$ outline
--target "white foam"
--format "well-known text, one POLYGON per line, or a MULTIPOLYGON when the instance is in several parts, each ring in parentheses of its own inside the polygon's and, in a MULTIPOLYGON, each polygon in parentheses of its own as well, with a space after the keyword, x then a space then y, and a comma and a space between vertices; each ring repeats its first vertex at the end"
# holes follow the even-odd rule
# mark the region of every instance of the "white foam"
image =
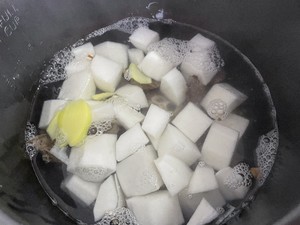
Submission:
POLYGON ((244 163, 238 163, 233 169, 233 171, 231 175, 227 177, 225 183, 228 187, 232 189, 236 189, 241 186, 243 186, 248 187, 252 185, 252 175, 250 172, 250 168, 248 164, 244 163), (238 177, 242 177, 242 179, 237 179, 238 177))
POLYGON ((106 212, 102 219, 98 222, 95 224, 100 225, 111 225, 118 224, 135 225, 139 225, 137 221, 132 212, 128 209, 124 207, 120 208, 118 208, 118 209, 106 212), (125 222, 125 223, 123 222, 124 220, 125 222))
POLYGON ((278 130, 274 129, 267 133, 267 134, 263 135, 259 138, 258 145, 256 149, 256 154, 259 170, 260 170, 259 183, 260 187, 264 183, 272 168, 273 164, 274 164, 278 146, 279 144, 279 137, 278 130))
POLYGON ((160 41, 152 44, 148 47, 148 52, 153 51, 157 52, 159 55, 169 62, 171 62, 174 66, 178 66, 183 60, 189 50, 188 42, 184 40, 181 40, 173 38, 165 38, 160 41))

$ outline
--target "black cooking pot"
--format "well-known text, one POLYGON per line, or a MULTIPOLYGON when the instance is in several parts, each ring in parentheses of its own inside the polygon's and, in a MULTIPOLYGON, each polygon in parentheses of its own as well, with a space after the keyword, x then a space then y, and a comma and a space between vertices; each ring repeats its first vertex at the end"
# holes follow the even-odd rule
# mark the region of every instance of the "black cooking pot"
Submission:
POLYGON ((50 1, 44 0, 29 0, 25 1, 17 0, 7 0, 0 3, 0 88, 0 110, 1 114, 0 139, 0 224, 7 225, 12 224, 16 221, 22 224, 74 224, 70 219, 62 214, 60 210, 52 206, 51 202, 43 191, 36 178, 29 161, 24 155, 24 137, 23 133, 37 81, 42 70, 54 53, 66 46, 72 44, 92 31, 126 17, 133 16, 172 18, 177 21, 187 23, 210 31, 229 41, 248 56, 261 73, 271 92, 277 113, 280 135, 280 143, 275 163, 271 173, 266 182, 256 195, 256 199, 243 211, 239 218, 230 222, 230 224, 253 224, 257 225, 276 224, 300 224, 300 189, 300 140, 299 136, 300 132, 300 103, 299 99, 300 71, 299 54, 300 40, 300 2, 275 0, 245 1, 220 0, 160 1, 153 2, 141 0, 116 0, 112 1, 104 0, 85 1, 81 0, 50 1))

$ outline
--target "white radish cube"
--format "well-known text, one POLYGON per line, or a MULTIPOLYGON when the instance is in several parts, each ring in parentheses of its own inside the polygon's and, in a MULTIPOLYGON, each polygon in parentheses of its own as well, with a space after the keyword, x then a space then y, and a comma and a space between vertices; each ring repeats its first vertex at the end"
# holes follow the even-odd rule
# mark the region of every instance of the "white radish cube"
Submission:
POLYGON ((87 59, 88 55, 89 56, 93 57, 95 55, 95 51, 93 45, 89 42, 87 43, 86 43, 78 47, 72 49, 71 51, 77 60, 78 59, 87 59))
POLYGON ((194 143, 175 127, 170 124, 168 124, 164 132, 160 138, 158 148, 158 153, 159 157, 161 157, 167 154, 168 154, 172 155, 183 161, 190 166, 191 165, 196 162, 200 158, 201 154, 198 148, 195 143, 194 143))
POLYGON ((76 173, 75 171, 78 166, 79 163, 83 155, 84 151, 84 149, 82 145, 78 147, 72 147, 70 152, 68 165, 67 166, 67 171, 74 174, 76 173))
POLYGON ((143 60, 138 66, 143 73, 148 76, 152 78, 157 81, 160 81, 162 77, 166 74, 173 68, 173 64, 172 63, 167 61, 163 58, 157 53, 153 51, 152 51, 148 53, 143 60))
POLYGON ((219 170, 228 166, 229 166, 238 140, 239 134, 238 132, 234 130, 217 123, 214 123, 211 127, 209 131, 202 147, 202 158, 208 165, 212 166, 215 170, 219 170))
POLYGON ((101 121, 105 121, 109 120, 110 121, 115 117, 115 113, 113 104, 108 102, 97 102, 97 103, 92 105, 91 110, 92 108, 92 121, 94 122, 101 121))
POLYGON ((203 198, 204 198, 209 202, 212 207, 216 209, 221 207, 225 205, 226 203, 225 199, 224 198, 218 189, 213 190, 206 192, 201 193, 191 194, 188 192, 188 188, 183 189, 178 195, 178 197, 182 210, 185 220, 189 220, 197 208, 203 198))
POLYGON ((62 162, 67 165, 68 165, 69 159, 68 155, 67 154, 67 147, 64 147, 60 148, 59 146, 55 145, 50 149, 50 153, 62 162))
POLYGON ((140 112, 137 111, 125 103, 116 103, 118 104, 114 104, 114 108, 115 114, 117 120, 120 124, 122 126, 126 129, 129 129, 136 125, 138 123, 139 123, 144 120, 145 116, 140 112))
POLYGON ((115 176, 111 175, 101 184, 96 200, 93 210, 94 218, 95 222, 101 219, 107 211, 113 210, 117 208, 118 200, 118 195, 115 183, 114 177, 115 176))
POLYGON ((65 69, 67 76, 68 77, 72 76, 75 72, 76 73, 83 71, 88 71, 90 70, 91 60, 85 59, 86 58, 78 59, 75 58, 75 59, 70 62, 70 63, 66 65, 65 69))
POLYGON ((70 100, 75 100, 82 99, 86 100, 91 99, 93 95, 95 95, 96 90, 96 86, 95 85, 94 80, 90 72, 86 71, 80 71, 82 72, 72 74, 72 76, 71 76, 64 81, 62 86, 58 97, 59 99, 70 100))
POLYGON ((218 184, 216 179, 214 171, 212 168, 205 166, 200 166, 199 163, 195 170, 190 181, 188 191, 190 192, 189 193, 193 194, 201 192, 204 192, 216 189, 218 188, 218 184))
POLYGON ((222 194, 226 200, 230 201, 232 200, 243 199, 246 195, 249 190, 249 187, 243 185, 237 186, 231 186, 229 185, 230 183, 235 184, 239 183, 243 181, 243 177, 237 173, 234 173, 234 170, 230 167, 226 167, 216 173, 216 177, 219 185, 219 188, 222 194))
POLYGON ((142 129, 148 134, 152 136, 154 138, 159 138, 163 132, 169 121, 170 115, 170 113, 153 104, 151 104, 144 120, 142 125, 142 129))
POLYGON ((239 137, 240 139, 243 135, 249 124, 249 120, 245 118, 235 114, 230 114, 225 120, 219 121, 217 122, 223 125, 239 132, 239 137))
POLYGON ((225 119, 228 114, 229 114, 235 109, 243 102, 247 99, 247 96, 246 96, 242 93, 230 85, 226 83, 220 83, 213 85, 213 86, 202 100, 201 104, 205 109, 210 116, 215 119, 225 119))
POLYGON ((140 196, 134 197, 127 199, 127 203, 128 207, 134 214, 139 224, 146 225, 181 225, 185 222, 181 211, 177 196, 171 197, 167 191, 157 191, 159 192, 152 193, 144 196, 140 196))
POLYGON ((136 124, 136 125, 129 129, 120 136, 116 143, 116 157, 117 161, 121 161, 131 155, 139 149, 144 146, 150 141, 143 131, 139 123, 136 124))
POLYGON ((171 101, 177 105, 181 105, 185 100, 186 98, 187 86, 184 78, 180 71, 175 68, 174 68, 165 75, 163 76, 161 80, 160 91, 171 101))
POLYGON ((63 108, 67 101, 63 100, 46 100, 48 101, 44 101, 42 110, 38 127, 41 129, 46 129, 54 117, 56 113, 59 109, 63 108))
POLYGON ((193 76, 197 76, 199 80, 203 85, 207 85, 209 83, 219 70, 217 66, 213 61, 211 54, 213 54, 208 51, 194 51, 187 53, 182 63, 181 64, 180 69, 183 75, 188 79, 188 77, 193 76))
POLYGON ((139 28, 135 30, 129 38, 129 40, 135 47, 144 51, 145 52, 147 52, 147 47, 152 43, 159 41, 159 34, 156 32, 146 27, 139 27, 139 28))
POLYGON ((113 61, 121 65, 122 65, 123 71, 128 67, 128 55, 127 50, 128 52, 128 46, 124 44, 108 41, 106 41, 95 46, 95 51, 97 55, 100 55, 113 61))
POLYGON ((193 215, 187 224, 188 225, 204 225, 211 222, 212 221, 217 218, 219 214, 218 213, 209 203, 205 198, 203 198, 200 203, 193 215))
POLYGON ((75 168, 76 175, 80 176, 83 180, 94 182, 101 182, 107 177, 111 174, 116 171, 116 165, 115 148, 117 136, 113 134, 101 134, 103 135, 93 137, 91 138, 87 138, 83 146, 84 151, 79 163, 76 169, 75 168))
POLYGON ((192 49, 192 51, 202 51, 209 50, 215 47, 216 46, 215 42, 209 39, 198 33, 188 42, 189 45, 192 49))
POLYGON ((133 106, 140 108, 144 108, 149 106, 146 96, 142 88, 135 85, 127 84, 118 89, 117 89, 115 93, 119 96, 120 96, 124 98, 128 101, 128 105, 133 106))
POLYGON ((115 62, 102 56, 96 55, 93 59, 91 65, 91 69, 93 77, 97 87, 103 91, 110 92, 114 92, 120 81, 122 76, 122 69, 123 71, 122 65, 115 62))
POLYGON ((175 126, 189 138, 194 142, 198 142, 197 141, 204 133, 210 126, 212 124, 212 120, 199 108, 194 104, 190 102, 180 111, 180 112, 175 118, 172 122, 175 126))
POLYGON ((97 196, 99 189, 100 183, 95 183, 86 181, 75 175, 70 176, 66 178, 66 179, 62 184, 62 188, 67 190, 70 192, 71 196, 76 198, 81 203, 82 203, 87 206, 91 205, 95 200, 97 196))
POLYGON ((144 58, 144 54, 142 50, 135 48, 131 48, 133 49, 128 49, 128 53, 129 59, 130 62, 135 64, 138 65, 144 58))
POLYGON ((170 194, 173 196, 177 194, 186 187, 188 186, 190 179, 192 175, 192 171, 188 166, 187 164, 175 157, 170 155, 163 155, 165 156, 161 157, 154 161, 157 168, 170 194))
POLYGON ((123 207, 126 205, 126 201, 125 198, 124 193, 121 187, 116 173, 112 176, 114 176, 115 183, 118 197, 118 201, 117 206, 118 208, 123 207))
POLYGON ((128 197, 140 195, 144 195, 158 190, 164 184, 157 170, 153 161, 157 158, 156 153, 152 146, 150 144, 148 147, 142 148, 132 155, 117 164, 117 175, 124 194, 128 197))

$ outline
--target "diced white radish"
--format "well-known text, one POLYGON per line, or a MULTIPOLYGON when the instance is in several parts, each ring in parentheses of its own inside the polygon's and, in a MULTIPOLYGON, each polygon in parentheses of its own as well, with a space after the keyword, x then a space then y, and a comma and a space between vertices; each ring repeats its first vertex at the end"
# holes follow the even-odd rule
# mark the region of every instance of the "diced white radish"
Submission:
POLYGON ((160 138, 157 139, 148 134, 149 135, 147 135, 152 145, 156 151, 158 150, 159 142, 160 138))
POLYGON ((216 74, 218 71, 218 69, 216 65, 212 60, 211 53, 208 51, 199 51, 201 52, 194 51, 196 52, 191 52, 187 53, 180 67, 180 69, 183 75, 187 78, 191 76, 197 76, 199 80, 203 85, 207 85, 212 79, 216 74))
POLYGON ((226 203, 224 198, 218 189, 213 190, 206 192, 201 193, 191 194, 188 192, 188 188, 183 189, 178 195, 178 197, 185 220, 189 220, 197 208, 203 198, 204 198, 209 202, 211 206, 217 210, 217 208, 223 207, 226 203))
POLYGON ((87 206, 92 204, 95 200, 99 191, 100 183, 88 182, 75 175, 66 178, 64 182, 62 184, 62 188, 68 190, 72 196, 79 200, 80 203, 82 203, 87 206))
POLYGON ((198 33, 198 34, 195 35, 188 43, 192 49, 192 51, 202 51, 209 50, 215 47, 216 46, 215 42, 209 39, 198 33))
POLYGON ((92 109, 92 121, 94 122, 101 121, 112 120, 115 116, 114 107, 112 103, 106 102, 97 102, 97 104, 93 104, 92 109))
POLYGON ((128 52, 128 46, 124 44, 118 43, 116 42, 106 41, 95 46, 94 48, 97 55, 100 55, 105 57, 121 65, 122 65, 123 71, 128 67, 128 55, 127 50, 128 52))
POLYGON ((94 220, 97 221, 101 219, 107 211, 113 210, 117 208, 118 200, 118 196, 116 188, 115 181, 113 175, 111 175, 101 184, 96 200, 95 205, 93 211, 94 216, 94 220))
POLYGON ((53 118, 56 112, 64 106, 67 102, 68 101, 62 100, 58 100, 54 99, 56 100, 48 100, 44 101, 42 110, 39 123, 39 128, 42 129, 46 129, 53 118))
POLYGON ((218 216, 218 212, 213 208, 205 198, 203 198, 200 203, 193 215, 187 224, 188 225, 204 225, 211 222, 212 221, 218 216))
POLYGON ((142 50, 135 48, 131 48, 133 49, 128 49, 128 53, 129 59, 130 62, 135 64, 138 65, 144 58, 144 54, 142 50))
POLYGON ((136 125, 138 123, 139 123, 144 120, 145 116, 140 112, 137 111, 125 103, 124 102, 122 103, 118 103, 114 104, 114 108, 115 114, 117 120, 125 129, 129 129, 136 125))
POLYGON ((188 191, 190 192, 189 193, 193 194, 201 192, 204 192, 216 189, 218 188, 218 184, 216 179, 215 174, 213 169, 207 166, 200 166, 199 163, 195 170, 190 181, 188 191))
POLYGON ((186 187, 188 186, 192 173, 191 169, 182 161, 173 156, 169 155, 163 155, 165 156, 161 157, 154 161, 157 168, 168 190, 172 196, 176 195, 177 194, 186 187))
POLYGON ((72 147, 70 152, 68 165, 67 166, 67 171, 71 173, 75 174, 75 171, 78 166, 79 163, 83 155, 84 151, 84 149, 82 145, 78 147, 72 147))
POLYGON ((104 134, 86 139, 83 148, 84 150, 83 155, 79 162, 77 167, 75 170, 77 175, 83 179, 87 181, 96 182, 101 182, 107 177, 111 174, 116 171, 115 145, 116 145, 117 136, 113 134, 104 134))
POLYGON ((249 120, 236 114, 230 114, 225 120, 219 121, 217 122, 225 126, 235 130, 239 132, 239 137, 240 139, 243 135, 249 124, 249 120))
POLYGON ((123 71, 122 65, 115 62, 102 56, 96 55, 93 59, 91 65, 91 69, 93 77, 97 87, 102 90, 105 91, 110 92, 114 92, 121 79, 122 75, 122 69, 123 71))
POLYGON ((139 123, 136 124, 136 125, 129 129, 120 136, 116 143, 116 157, 117 161, 121 161, 131 155, 135 152, 140 148, 146 145, 149 141, 148 137, 146 136, 141 127, 139 123))
POLYGON ((142 125, 142 129, 148 134, 157 139, 160 137, 163 132, 169 121, 170 115, 170 113, 153 104, 151 104, 144 120, 142 125))
POLYGON ((184 222, 183 216, 180 207, 177 196, 171 197, 167 191, 157 191, 159 192, 152 193, 144 196, 140 196, 134 197, 127 199, 127 203, 128 207, 134 214, 139 224, 146 225, 182 225, 184 222))
POLYGON ((71 50, 76 59, 87 59, 88 56, 93 57, 95 55, 95 51, 93 45, 89 42, 87 43, 86 43, 78 47, 74 48, 71 50))
POLYGON ((218 67, 217 67, 220 62, 214 61, 215 59, 211 56, 214 54, 215 44, 214 42, 210 40, 199 34, 196 34, 188 43, 189 47, 191 48, 191 52, 187 53, 182 63, 180 68, 182 73, 187 79, 191 76, 197 76, 199 80, 202 84, 207 85, 215 75, 218 71, 218 67))
POLYGON ((163 184, 163 182, 157 170, 153 161, 157 158, 156 153, 152 146, 150 145, 140 149, 135 153, 117 164, 117 175, 124 194, 128 197, 140 195, 144 195, 158 190, 163 184))
POLYGON ((119 96, 120 96, 126 99, 127 100, 129 105, 132 106, 137 106, 141 108, 149 107, 147 99, 143 90, 143 89, 135 85, 127 84, 118 89, 117 89, 115 93, 119 96))
POLYGON ((197 146, 181 132, 175 127, 169 124, 168 124, 164 132, 160 138, 158 148, 158 153, 159 157, 161 157, 167 154, 173 155, 174 156, 180 159, 186 163, 186 164, 191 165, 195 162, 200 158, 201 154, 197 146))
POLYGON ((238 140, 239 134, 238 132, 234 130, 217 123, 213 123, 209 131, 202 147, 202 158, 208 165, 212 166, 215 170, 219 170, 226 167, 230 165, 231 160, 238 140))
POLYGON ((69 159, 67 153, 67 147, 64 147, 60 148, 59 146, 55 145, 50 149, 50 153, 62 162, 67 165, 68 165, 69 159))
POLYGON ((68 77, 72 76, 75 72, 76 73, 83 71, 88 71, 90 70, 91 60, 83 58, 82 59, 78 59, 74 58, 70 63, 66 65, 65 69, 67 76, 68 77))
POLYGON ((138 66, 143 73, 148 76, 152 78, 157 81, 160 81, 162 77, 166 74, 173 68, 173 64, 172 63, 167 61, 163 58, 157 53, 153 51, 152 51, 148 53, 143 60, 138 66))
POLYGON ((84 99, 87 100, 92 98, 96 91, 96 87, 94 81, 94 80, 90 72, 86 71, 82 71, 74 74, 68 78, 64 81, 58 97, 59 99, 70 100, 84 99))
POLYGON ((243 199, 246 195, 249 190, 249 187, 242 185, 236 187, 232 187, 228 185, 228 181, 232 182, 233 183, 237 183, 242 182, 243 178, 242 176, 236 173, 234 175, 233 172, 234 170, 230 167, 226 167, 216 173, 216 177, 219 185, 219 188, 221 192, 225 199, 229 201, 239 199, 243 199), (227 180, 230 179, 232 180, 227 180))
POLYGON ((175 118, 172 122, 175 126, 189 138, 194 142, 198 142, 197 141, 204 133, 210 126, 212 124, 212 120, 200 109, 194 104, 190 101, 180 112, 175 118))
POLYGON ((121 187, 116 173, 112 176, 114 176, 115 183, 118 197, 118 201, 117 206, 118 208, 123 207, 127 204, 126 203, 124 193, 121 187))
POLYGON ((181 105, 185 100, 186 98, 187 86, 185 80, 180 71, 175 68, 174 68, 165 75, 163 76, 161 80, 160 91, 171 101, 177 105, 181 105))
POLYGON ((226 83, 220 83, 213 85, 213 86, 202 100, 201 104, 205 109, 210 116, 215 119, 225 119, 227 116, 229 114, 243 102, 247 99, 247 96, 242 93, 230 85, 226 83))
POLYGON ((139 27, 139 28, 135 30, 129 38, 129 40, 135 47, 144 51, 145 52, 147 52, 147 47, 152 43, 159 41, 159 34, 156 32, 146 27, 139 27))

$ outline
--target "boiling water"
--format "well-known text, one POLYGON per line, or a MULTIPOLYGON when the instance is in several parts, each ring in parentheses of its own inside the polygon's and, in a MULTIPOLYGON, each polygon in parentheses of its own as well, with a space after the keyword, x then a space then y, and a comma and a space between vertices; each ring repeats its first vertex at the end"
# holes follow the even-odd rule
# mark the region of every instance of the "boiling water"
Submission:
MULTIPOLYGON (((86 42, 91 42, 96 45, 104 41, 112 41, 122 43, 129 45, 128 40, 129 35, 139 26, 149 26, 149 28, 159 33, 161 39, 173 37, 165 40, 171 44, 176 44, 178 48, 174 55, 167 52, 160 52, 166 56, 173 55, 169 60, 175 63, 181 60, 184 55, 186 50, 185 46, 186 42, 177 40, 188 40, 198 33, 200 33, 212 40, 216 42, 220 54, 224 61, 216 59, 222 69, 217 76, 224 78, 224 82, 228 83, 248 96, 248 98, 238 109, 238 114, 249 119, 250 123, 245 134, 239 142, 232 163, 233 166, 240 162, 244 162, 253 167, 258 167, 261 172, 261 176, 252 186, 251 190, 243 201, 230 202, 226 205, 224 213, 220 215, 216 223, 220 224, 224 223, 237 214, 254 199, 254 195, 258 188, 263 184, 271 169, 275 159, 278 142, 278 133, 276 121, 276 115, 268 88, 264 82, 260 74, 248 59, 238 50, 226 41, 215 35, 199 28, 169 20, 160 20, 141 18, 128 18, 114 24, 100 29, 88 35, 71 46, 67 47, 56 54, 42 73, 39 85, 34 99, 30 118, 27 125, 26 134, 26 141, 30 140, 40 132, 37 128, 43 103, 45 100, 57 98, 61 85, 66 76, 64 68, 72 59, 71 49, 81 45, 86 42)), ((59 163, 45 163, 32 144, 27 143, 26 147, 26 151, 32 161, 33 167, 40 182, 54 204, 58 206, 64 213, 72 218, 79 223, 93 223, 92 208, 84 207, 77 203, 73 199, 60 189, 60 185, 66 174, 66 170, 65 166, 59 163)), ((131 212, 125 209, 120 209, 105 217, 99 224, 136 224, 131 212)), ((241 163, 241 166, 234 168, 237 173, 247 176, 246 170, 241 163)), ((197 143, 200 150, 203 142, 203 137, 197 143)), ((228 184, 233 186, 238 184, 231 184, 229 179, 228 184)), ((158 49, 159 46, 153 46, 158 49)), ((248 179, 244 179, 246 183, 248 179)))

